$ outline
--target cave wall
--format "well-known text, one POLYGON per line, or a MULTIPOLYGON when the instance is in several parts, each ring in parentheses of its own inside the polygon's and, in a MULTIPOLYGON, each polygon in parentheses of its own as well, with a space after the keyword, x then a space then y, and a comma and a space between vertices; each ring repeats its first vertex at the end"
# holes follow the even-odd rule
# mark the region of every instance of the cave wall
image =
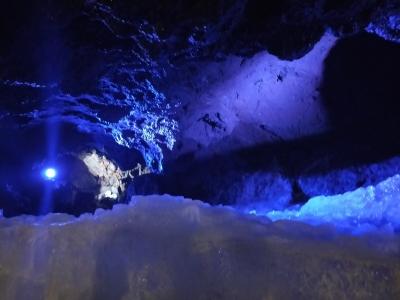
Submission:
MULTIPOLYGON (((214 203, 248 202, 254 200, 272 202, 280 194, 277 206, 304 201, 310 196, 342 192, 349 187, 366 186, 397 172, 397 136, 396 75, 398 51, 398 7, 395 1, 330 1, 326 0, 244 1, 150 1, 133 3, 129 1, 19 1, 7 4, 0 12, 0 32, 4 40, 0 47, 0 132, 2 136, 0 182, 1 204, 12 212, 35 212, 41 201, 40 169, 48 164, 62 163, 65 157, 78 157, 82 151, 95 150, 105 155, 123 170, 128 170, 140 163, 161 176, 153 175, 132 180, 124 201, 133 193, 161 192, 185 195, 214 203), (375 110, 380 117, 372 122, 365 116, 375 110), (377 60, 370 44, 378 47, 381 59, 377 60), (359 36, 364 30, 372 34, 365 37, 359 36), (352 135, 346 133, 349 127, 342 124, 350 124, 352 135), (219 179, 212 182, 210 175, 219 179), (369 126, 382 123, 386 126, 369 126)), ((74 213, 81 211, 63 203, 62 208, 74 213)), ((66 178, 67 184, 75 186, 70 177, 66 178)), ((91 201, 91 212, 97 206, 91 201)))
POLYGON ((169 76, 167 97, 180 103, 180 108, 176 117, 181 127, 177 137, 178 142, 173 155, 177 156, 193 152, 197 155, 201 156, 247 148, 260 144, 287 141, 318 134, 330 130, 329 121, 318 90, 323 76, 325 58, 338 39, 330 33, 326 33, 310 52, 303 57, 292 61, 280 59, 266 52, 261 52, 249 58, 230 56, 220 62, 207 61, 191 62, 178 68, 169 76))

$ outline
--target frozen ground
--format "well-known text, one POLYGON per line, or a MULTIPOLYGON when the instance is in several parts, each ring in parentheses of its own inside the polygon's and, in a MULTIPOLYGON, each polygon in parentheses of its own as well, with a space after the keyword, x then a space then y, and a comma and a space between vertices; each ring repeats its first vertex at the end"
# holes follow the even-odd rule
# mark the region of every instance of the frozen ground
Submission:
POLYGON ((0 219, 0 283, 1 299, 238 299, 400 299, 400 237, 394 234, 372 233, 355 236, 338 233, 332 226, 314 226, 292 221, 279 221, 273 223, 266 218, 244 214, 232 209, 220 207, 211 207, 200 202, 171 196, 144 196, 134 198, 129 205, 116 205, 111 211, 97 210, 95 215, 83 215, 78 218, 63 214, 51 214, 44 217, 22 216, 10 219, 0 219))

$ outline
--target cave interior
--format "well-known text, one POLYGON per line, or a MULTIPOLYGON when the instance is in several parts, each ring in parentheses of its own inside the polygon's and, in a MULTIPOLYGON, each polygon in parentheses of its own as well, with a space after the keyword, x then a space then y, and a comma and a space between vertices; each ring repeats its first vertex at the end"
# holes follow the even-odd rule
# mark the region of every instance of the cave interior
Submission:
POLYGON ((189 299, 252 299, 400 299, 400 40, 400 3, 395 0, 373 1, 294 0, 272 1, 249 0, 181 1, 158 0, 136 1, 119 0, 29 1, 16 0, 2 5, 0 12, 0 211, 0 299, 189 299), (82 273, 81 281, 73 276, 82 273))

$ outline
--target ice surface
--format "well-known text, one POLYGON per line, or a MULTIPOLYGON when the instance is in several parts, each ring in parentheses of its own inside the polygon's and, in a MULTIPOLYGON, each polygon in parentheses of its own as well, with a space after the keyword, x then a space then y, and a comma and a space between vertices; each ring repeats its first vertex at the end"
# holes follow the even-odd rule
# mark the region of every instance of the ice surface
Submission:
MULTIPOLYGON (((0 287, 1 299, 224 299, 400 299, 400 243, 398 235, 364 235, 357 237, 341 234, 327 226, 314 226, 291 221, 272 222, 267 218, 247 215, 232 209, 205 205, 200 202, 169 196, 134 197, 130 205, 117 205, 110 211, 99 210, 93 215, 87 214, 77 218, 63 214, 51 214, 44 217, 22 216, 10 219, 0 219, 0 287)), ((374 189, 376 195, 387 191, 383 187, 374 189)), ((385 186, 394 190, 397 186, 385 186)))
POLYGON ((337 227, 358 233, 375 229, 393 232, 400 231, 400 174, 389 178, 375 186, 371 186, 342 194, 330 196, 319 196, 311 198, 308 202, 301 207, 296 209, 290 209, 283 211, 271 211, 253 210, 252 213, 259 215, 266 215, 273 220, 288 219, 302 220, 313 224, 332 223, 337 227))

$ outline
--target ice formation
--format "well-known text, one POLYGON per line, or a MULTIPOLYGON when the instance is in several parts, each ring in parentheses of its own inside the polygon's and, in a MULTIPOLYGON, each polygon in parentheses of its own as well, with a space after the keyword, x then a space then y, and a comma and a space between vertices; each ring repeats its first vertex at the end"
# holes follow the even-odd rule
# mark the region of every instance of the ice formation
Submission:
POLYGON ((389 178, 375 186, 370 186, 341 194, 330 196, 317 196, 312 198, 300 208, 295 208, 282 211, 274 211, 252 210, 251 213, 258 215, 265 215, 274 220, 280 220, 284 219, 299 220, 314 224, 330 223, 341 229, 349 230, 356 234, 376 229, 392 232, 396 232, 400 231, 400 174, 389 178))
POLYGON ((97 200, 101 200, 105 198, 116 200, 120 198, 121 194, 125 192, 125 179, 143 175, 149 173, 150 171, 147 167, 144 168, 138 163, 134 169, 123 171, 118 166, 108 159, 104 155, 100 155, 94 150, 89 153, 85 153, 81 154, 81 159, 84 163, 88 169, 90 173, 98 179, 100 186, 100 190, 97 196, 97 200))
POLYGON ((400 31, 400 10, 398 10, 397 13, 387 14, 389 15, 383 15, 378 18, 373 22, 369 23, 365 30, 368 32, 373 33, 389 41, 394 41, 392 42, 400 43, 400 39, 399 35, 400 31))
POLYGON ((99 179, 100 185, 100 189, 99 193, 96 197, 100 200, 104 198, 116 199, 119 197, 120 193, 125 191, 125 185, 123 181, 126 177, 123 171, 117 166, 112 162, 108 160, 105 156, 101 156, 95 152, 83 154, 81 159, 87 167, 90 173, 99 179))
POLYGON ((244 214, 229 208, 208 206, 200 202, 171 196, 134 197, 129 205, 116 205, 112 210, 106 211, 100 209, 94 214, 83 215, 78 218, 64 214, 50 214, 44 217, 22 216, 10 219, 0 218, 0 287, 2 299, 211 299, 368 299, 400 299, 400 243, 398 236, 366 235, 358 237, 337 234, 332 228, 312 226, 300 223, 284 221, 271 223, 268 219, 244 214))

